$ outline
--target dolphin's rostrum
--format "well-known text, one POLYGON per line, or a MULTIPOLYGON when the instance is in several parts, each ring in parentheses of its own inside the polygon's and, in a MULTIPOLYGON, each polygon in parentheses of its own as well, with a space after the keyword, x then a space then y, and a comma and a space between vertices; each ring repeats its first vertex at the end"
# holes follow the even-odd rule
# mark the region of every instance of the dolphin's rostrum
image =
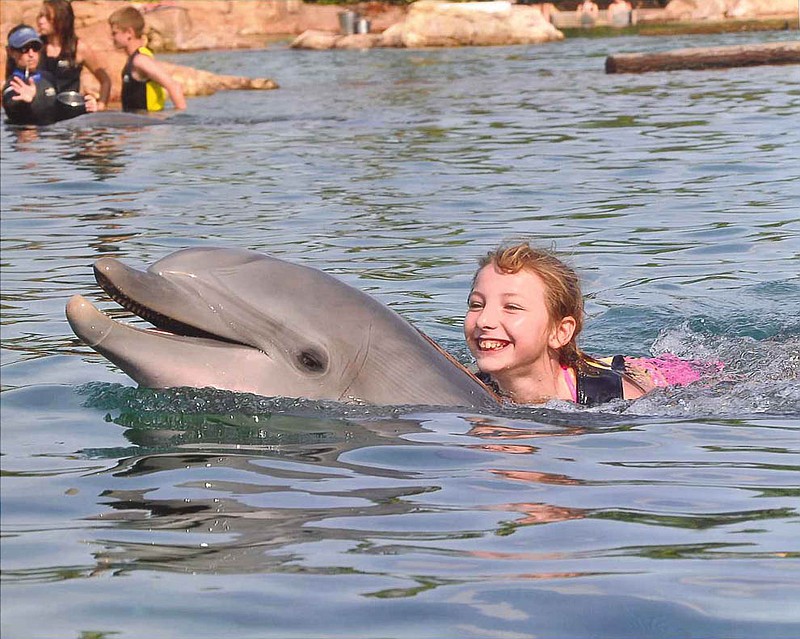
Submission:
POLYGON ((141 272, 109 257, 99 259, 94 266, 97 283, 119 304, 154 325, 156 330, 137 328, 111 319, 78 294, 72 297, 66 307, 67 318, 77 337, 110 360, 142 386, 157 388, 188 386, 213 388, 264 395, 391 405, 425 405, 475 407, 496 407, 498 399, 484 384, 407 321, 369 295, 321 271, 246 250, 223 248, 191 248, 172 253, 141 272))

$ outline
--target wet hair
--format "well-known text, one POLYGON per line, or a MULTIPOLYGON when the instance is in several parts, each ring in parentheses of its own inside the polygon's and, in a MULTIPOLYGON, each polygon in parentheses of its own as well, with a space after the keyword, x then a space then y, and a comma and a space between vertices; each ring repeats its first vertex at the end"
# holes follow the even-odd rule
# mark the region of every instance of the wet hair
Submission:
POLYGON ((133 29, 134 33, 137 38, 141 38, 144 32, 145 26, 145 22, 141 12, 132 6, 127 6, 116 10, 108 18, 109 25, 123 30, 128 29, 133 29))
MULTIPOLYGON (((7 45, 6 67, 5 72, 5 78, 9 79, 17 67, 17 65, 10 52, 11 47, 7 45)), ((21 23, 10 29, 7 35, 7 42, 14 33, 24 28, 32 29, 34 28, 29 25, 21 23)))
MULTIPOLYGON (((76 56, 78 39, 75 30, 75 18, 70 0, 43 0, 42 12, 48 7, 52 12, 52 16, 51 20, 54 30, 58 35, 61 45, 61 58, 67 58, 73 66, 74 65, 76 56)), ((42 38, 47 45, 47 36, 42 38)))
POLYGON ((577 338, 582 330, 584 322, 584 303, 579 278, 576 272, 555 255, 552 251, 533 247, 527 242, 502 245, 479 260, 479 270, 492 264, 500 273, 514 274, 524 270, 539 276, 545 285, 545 300, 551 328, 565 317, 573 317, 575 321, 575 328, 571 341, 559 349, 559 360, 562 365, 581 365, 586 358, 577 345, 577 338))

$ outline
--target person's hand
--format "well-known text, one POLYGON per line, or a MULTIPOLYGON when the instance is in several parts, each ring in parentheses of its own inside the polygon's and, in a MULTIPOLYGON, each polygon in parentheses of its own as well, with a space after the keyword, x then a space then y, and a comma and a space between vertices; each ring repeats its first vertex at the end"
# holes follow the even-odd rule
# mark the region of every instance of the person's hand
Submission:
POLYGON ((26 83, 22 78, 14 76, 9 84, 13 88, 17 95, 12 97, 12 101, 23 101, 28 103, 32 103, 36 95, 36 85, 33 78, 29 78, 26 83))
POLYGON ((85 104, 85 109, 87 113, 92 113, 101 110, 99 107, 99 103, 95 96, 89 93, 84 96, 85 104))
POLYGON ((101 100, 96 93, 88 93, 84 95, 87 106, 87 112, 103 111, 107 110, 107 103, 101 100), (89 111, 89 106, 88 104, 90 99, 94 101, 96 105, 95 111, 89 111))

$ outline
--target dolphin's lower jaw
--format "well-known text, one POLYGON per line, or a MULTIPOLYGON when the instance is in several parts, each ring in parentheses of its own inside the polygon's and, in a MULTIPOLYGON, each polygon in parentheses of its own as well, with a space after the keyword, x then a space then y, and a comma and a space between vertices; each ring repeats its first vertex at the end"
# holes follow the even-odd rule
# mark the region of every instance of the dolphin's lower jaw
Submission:
POLYGON ((268 359, 264 353, 250 347, 199 337, 188 337, 156 330, 138 328, 112 319, 100 311, 81 295, 73 295, 66 307, 67 318, 75 334, 86 344, 115 364, 141 386, 153 388, 183 387, 211 387, 238 392, 252 392, 254 380, 268 359))
POLYGON ((155 263, 146 271, 135 270, 112 258, 101 258, 94 266, 100 286, 123 307, 153 323, 158 330, 145 330, 112 320, 78 294, 67 303, 66 315, 73 330, 82 341, 106 357, 142 386, 159 388, 183 386, 206 387, 271 396, 301 397, 316 400, 355 401, 377 404, 488 407, 497 405, 497 398, 482 383, 391 310, 364 293, 320 271, 239 249, 202 248, 179 251, 155 263))

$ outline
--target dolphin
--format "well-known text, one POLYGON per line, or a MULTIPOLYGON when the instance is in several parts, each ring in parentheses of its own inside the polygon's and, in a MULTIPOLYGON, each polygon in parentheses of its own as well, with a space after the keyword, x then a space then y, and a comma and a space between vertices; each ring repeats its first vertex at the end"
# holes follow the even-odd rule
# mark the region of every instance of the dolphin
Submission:
POLYGON ((65 306, 68 322, 78 338, 115 364, 141 386, 156 388, 179 387, 207 387, 262 395, 387 405, 406 405, 490 408, 499 405, 499 398, 475 376, 401 316, 367 294, 322 271, 243 249, 205 247, 180 250, 153 263, 146 271, 136 270, 111 257, 98 259, 93 267, 97 283, 114 301, 156 327, 149 330, 113 320, 80 295, 74 295, 65 306))
POLYGON ((85 113, 72 118, 58 121, 52 125, 59 128, 131 128, 165 124, 177 115, 173 112, 153 112, 149 113, 110 111, 99 111, 97 112, 85 113))

